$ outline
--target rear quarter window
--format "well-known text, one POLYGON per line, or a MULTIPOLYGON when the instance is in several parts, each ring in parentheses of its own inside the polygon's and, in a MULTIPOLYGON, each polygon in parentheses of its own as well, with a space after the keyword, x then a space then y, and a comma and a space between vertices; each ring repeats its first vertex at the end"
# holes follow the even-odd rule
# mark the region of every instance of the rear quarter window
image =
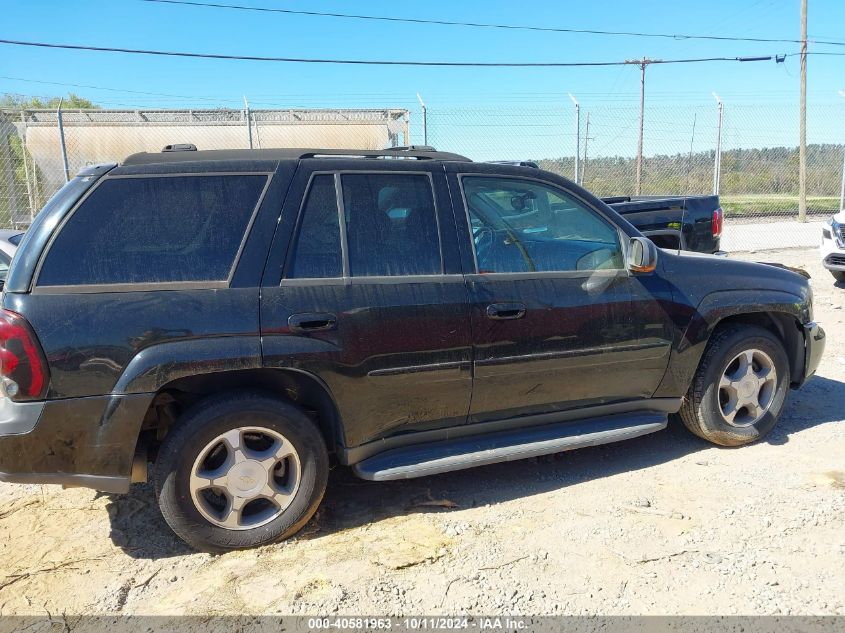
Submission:
POLYGON ((226 281, 268 178, 264 175, 204 175, 199 176, 111 178, 103 181, 75 211, 62 228, 49 249, 38 277, 38 286, 226 281))

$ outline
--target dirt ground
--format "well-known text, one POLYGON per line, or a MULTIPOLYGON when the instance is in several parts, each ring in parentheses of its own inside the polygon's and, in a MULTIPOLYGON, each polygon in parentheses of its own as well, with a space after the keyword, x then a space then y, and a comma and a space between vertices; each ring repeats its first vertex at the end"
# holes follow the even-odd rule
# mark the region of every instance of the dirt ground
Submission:
POLYGON ((190 552, 169 530, 159 515, 150 485, 137 486, 126 496, 101 495, 92 491, 0 484, 0 614, 358 614, 381 615, 432 614, 845 614, 845 309, 845 292, 820 265, 815 249, 736 255, 806 267, 813 276, 816 318, 827 330, 827 351, 817 376, 799 392, 792 392, 784 416, 765 442, 737 449, 716 448, 692 436, 676 421, 667 430, 627 442, 411 481, 380 483, 361 482, 341 467, 334 470, 320 513, 295 540, 258 550, 215 557, 190 552))

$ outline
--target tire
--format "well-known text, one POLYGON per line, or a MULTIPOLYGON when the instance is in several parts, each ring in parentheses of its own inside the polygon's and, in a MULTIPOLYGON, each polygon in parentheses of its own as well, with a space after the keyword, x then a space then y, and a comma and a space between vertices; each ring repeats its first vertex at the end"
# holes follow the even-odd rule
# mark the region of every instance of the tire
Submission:
POLYGON ((764 437, 775 425, 784 407, 790 383, 789 362, 782 342, 769 331, 759 327, 746 325, 728 325, 715 331, 709 342, 680 411, 680 416, 686 427, 694 434, 717 445, 738 446, 754 442, 764 437), (720 387, 721 377, 733 378, 742 374, 741 362, 747 363, 747 353, 753 349, 751 366, 759 368, 753 375, 767 375, 770 379, 761 387, 754 387, 754 379, 734 381, 724 387, 720 387), (754 406, 739 408, 735 405, 746 401, 745 396, 753 391, 758 388, 756 396, 750 394, 748 402, 756 398, 760 409, 755 410, 754 406), (724 410, 736 412, 731 424, 723 413, 724 410), (765 368, 769 363, 774 370, 774 376, 767 374, 765 368))
POLYGON ((162 443, 154 469, 156 495, 164 519, 177 536, 197 550, 210 553, 252 548, 280 541, 298 532, 316 512, 326 489, 329 467, 326 445, 314 423, 299 409, 288 403, 260 393, 234 392, 203 400, 185 412, 162 443), (260 485, 265 496, 244 501, 257 490, 260 485), (248 487, 252 490, 246 492, 239 487, 248 487), (289 453, 277 459, 276 454, 289 453))
POLYGON ((845 283, 845 271, 831 270, 830 271, 831 273, 837 282, 845 283))

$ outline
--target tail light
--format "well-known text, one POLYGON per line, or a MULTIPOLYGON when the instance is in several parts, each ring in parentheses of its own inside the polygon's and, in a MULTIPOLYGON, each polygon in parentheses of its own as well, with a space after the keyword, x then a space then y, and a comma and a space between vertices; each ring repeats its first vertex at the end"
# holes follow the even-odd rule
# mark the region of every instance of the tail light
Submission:
POLYGON ((722 232, 723 226, 723 209, 720 207, 713 212, 712 221, 712 231, 713 237, 720 237, 722 232))
POLYGON ((46 361, 39 343, 31 327, 24 317, 14 312, 3 309, 0 313, 0 383, 0 388, 11 400, 20 401, 41 399, 45 396, 49 380, 49 375, 46 361))

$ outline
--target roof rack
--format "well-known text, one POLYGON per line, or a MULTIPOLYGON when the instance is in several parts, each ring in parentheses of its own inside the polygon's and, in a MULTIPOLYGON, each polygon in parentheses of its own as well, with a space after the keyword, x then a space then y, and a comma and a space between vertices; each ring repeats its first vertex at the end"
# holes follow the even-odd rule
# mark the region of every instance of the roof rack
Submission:
POLYGON ((313 158, 344 157, 355 158, 406 158, 420 160, 437 160, 467 162, 473 162, 468 158, 458 154, 438 151, 428 146, 393 147, 379 150, 363 149, 286 148, 280 149, 206 150, 197 151, 193 146, 185 144, 173 149, 167 149, 161 153, 137 153, 129 156, 121 164, 128 165, 180 162, 220 161, 231 160, 291 160, 313 158))

